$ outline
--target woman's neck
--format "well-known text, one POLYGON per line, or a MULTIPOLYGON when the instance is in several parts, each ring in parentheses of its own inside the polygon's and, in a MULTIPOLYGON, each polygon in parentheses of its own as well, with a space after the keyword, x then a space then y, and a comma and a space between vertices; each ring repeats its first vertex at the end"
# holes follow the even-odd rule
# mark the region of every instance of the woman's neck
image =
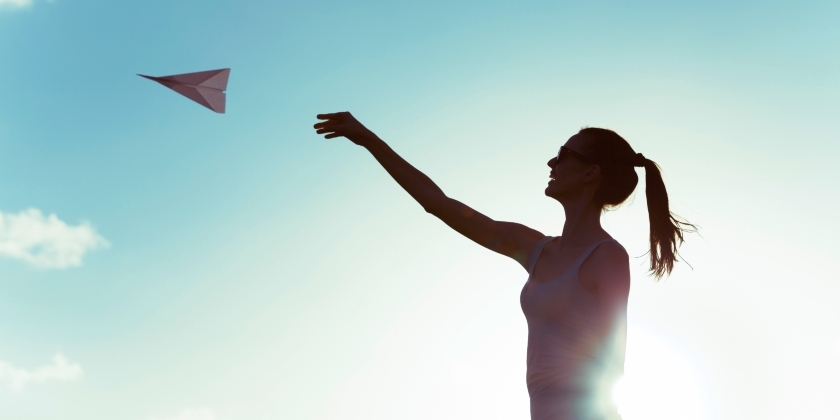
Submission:
POLYGON ((573 203, 563 203, 565 215, 565 221, 562 233, 562 248, 584 246, 588 245, 597 240, 603 239, 608 235, 601 225, 600 220, 602 211, 600 207, 596 207, 592 205, 590 200, 580 200, 579 202, 573 203))

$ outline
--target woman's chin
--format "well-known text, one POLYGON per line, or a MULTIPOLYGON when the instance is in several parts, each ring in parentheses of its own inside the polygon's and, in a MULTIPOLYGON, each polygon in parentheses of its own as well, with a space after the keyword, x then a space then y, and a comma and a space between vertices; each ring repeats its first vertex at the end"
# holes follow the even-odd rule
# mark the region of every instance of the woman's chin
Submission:
POLYGON ((544 195, 552 198, 558 199, 559 196, 563 195, 563 188, 557 182, 552 180, 547 185, 544 191, 544 195))

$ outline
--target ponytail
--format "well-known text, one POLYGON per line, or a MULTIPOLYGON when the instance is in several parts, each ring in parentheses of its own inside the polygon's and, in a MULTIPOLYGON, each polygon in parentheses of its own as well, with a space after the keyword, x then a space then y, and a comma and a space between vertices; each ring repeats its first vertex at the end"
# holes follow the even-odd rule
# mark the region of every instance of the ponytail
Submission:
POLYGON ((649 216, 650 228, 650 270, 655 279, 659 280, 664 276, 670 274, 677 259, 679 246, 684 242, 684 233, 696 231, 696 226, 679 219, 669 208, 669 200, 659 167, 654 161, 644 158, 642 154, 637 154, 636 166, 644 166, 646 185, 646 198, 649 216))
POLYGON ((588 127, 580 130, 579 134, 586 136, 592 140, 589 145, 589 157, 601 167, 601 183, 593 198, 596 204, 605 209, 615 208, 625 201, 637 186, 638 176, 633 167, 641 167, 645 169, 647 203, 650 225, 650 273, 658 280, 670 274, 677 259, 679 246, 684 242, 684 233, 696 231, 696 227, 670 212, 667 192, 658 165, 641 154, 635 152, 626 140, 613 131, 600 128, 588 127))

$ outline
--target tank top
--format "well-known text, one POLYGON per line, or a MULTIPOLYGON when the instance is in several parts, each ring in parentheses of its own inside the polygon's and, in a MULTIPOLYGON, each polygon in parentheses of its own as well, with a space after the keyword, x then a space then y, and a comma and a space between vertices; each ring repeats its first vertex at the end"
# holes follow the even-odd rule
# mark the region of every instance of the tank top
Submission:
POLYGON ((581 286, 578 276, 580 267, 599 245, 615 240, 611 239, 595 242, 561 275, 543 283, 533 281, 534 269, 545 244, 556 237, 545 237, 536 244, 529 258, 529 276, 520 296, 520 303, 528 324, 527 371, 526 379, 529 393, 532 420, 589 420, 620 419, 611 397, 614 382, 623 374, 626 328, 626 309, 621 311, 618 319, 605 322, 599 311, 597 298, 581 286))

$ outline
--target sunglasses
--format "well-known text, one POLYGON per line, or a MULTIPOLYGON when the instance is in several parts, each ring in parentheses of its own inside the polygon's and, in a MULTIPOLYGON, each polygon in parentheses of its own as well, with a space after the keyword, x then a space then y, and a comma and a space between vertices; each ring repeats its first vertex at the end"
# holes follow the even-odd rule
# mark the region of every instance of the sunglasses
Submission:
POLYGON ((567 157, 573 157, 581 162, 585 164, 594 164, 591 159, 575 151, 564 146, 561 147, 556 158, 556 162, 560 162, 563 159, 567 157))

